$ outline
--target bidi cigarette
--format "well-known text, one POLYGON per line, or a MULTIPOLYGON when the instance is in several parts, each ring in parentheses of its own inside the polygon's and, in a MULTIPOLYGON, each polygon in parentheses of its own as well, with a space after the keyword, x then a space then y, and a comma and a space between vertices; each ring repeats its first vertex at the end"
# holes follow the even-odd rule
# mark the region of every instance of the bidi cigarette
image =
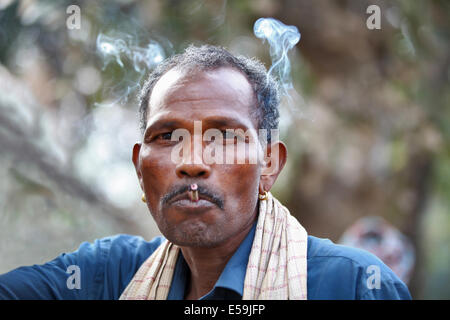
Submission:
POLYGON ((198 188, 197 184, 193 183, 195 184, 191 184, 190 187, 189 196, 191 201, 196 202, 199 200, 198 193, 198 188))

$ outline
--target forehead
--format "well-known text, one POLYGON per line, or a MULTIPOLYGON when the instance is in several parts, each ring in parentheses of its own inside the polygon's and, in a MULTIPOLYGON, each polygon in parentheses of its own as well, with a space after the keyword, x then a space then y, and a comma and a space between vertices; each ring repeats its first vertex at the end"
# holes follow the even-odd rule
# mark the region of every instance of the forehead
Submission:
POLYGON ((149 109, 147 121, 147 126, 159 119, 167 117, 174 118, 181 118, 185 120, 201 120, 205 117, 221 116, 237 118, 256 128, 255 122, 251 116, 255 101, 253 89, 244 74, 239 71, 229 67, 225 67, 212 70, 189 72, 183 71, 176 69, 172 69, 163 75, 155 85, 149 100, 149 109))

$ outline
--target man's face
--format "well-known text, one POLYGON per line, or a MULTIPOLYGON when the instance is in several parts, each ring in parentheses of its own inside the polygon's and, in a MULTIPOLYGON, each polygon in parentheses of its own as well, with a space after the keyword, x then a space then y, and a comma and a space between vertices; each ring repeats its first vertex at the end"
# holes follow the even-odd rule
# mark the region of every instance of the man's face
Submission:
POLYGON ((261 171, 260 164, 250 164, 248 160, 243 164, 222 164, 218 163, 206 164, 199 149, 194 150, 194 140, 199 138, 202 151, 208 142, 202 141, 202 137, 194 137, 194 121, 201 121, 202 133, 211 128, 220 130, 233 129, 250 130, 254 137, 258 136, 255 118, 251 116, 254 106, 254 94, 249 82, 243 74, 231 68, 220 68, 212 71, 204 71, 189 75, 173 69, 168 72, 156 83, 150 98, 147 124, 142 145, 136 143, 133 159, 140 182, 146 196, 148 207, 163 235, 170 241, 180 246, 213 247, 220 245, 237 234, 249 228, 256 218, 257 212, 257 197, 261 171), (171 141, 171 133, 177 129, 187 129, 192 137, 191 158, 173 162, 172 152, 174 147, 183 142, 171 141), (189 201, 187 190, 191 183, 196 183, 199 187, 200 202, 189 201))

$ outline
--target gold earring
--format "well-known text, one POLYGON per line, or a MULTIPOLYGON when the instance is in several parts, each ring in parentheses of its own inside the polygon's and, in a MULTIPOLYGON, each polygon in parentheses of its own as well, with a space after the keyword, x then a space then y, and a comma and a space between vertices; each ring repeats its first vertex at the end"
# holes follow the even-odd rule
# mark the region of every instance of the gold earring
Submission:
POLYGON ((259 194, 258 197, 259 195, 259 200, 266 200, 268 199, 268 195, 267 191, 264 191, 264 194, 259 194))
POLYGON ((146 198, 145 193, 143 193, 141 198, 142 202, 146 203, 146 198))

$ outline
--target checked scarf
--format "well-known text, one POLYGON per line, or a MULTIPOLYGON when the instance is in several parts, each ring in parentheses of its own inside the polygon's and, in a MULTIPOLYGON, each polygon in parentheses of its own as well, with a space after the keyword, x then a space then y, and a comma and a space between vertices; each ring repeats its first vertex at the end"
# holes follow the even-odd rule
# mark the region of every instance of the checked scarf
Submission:
MULTIPOLYGON (((268 191, 266 200, 260 200, 259 213, 255 234, 248 262, 244 283, 243 300, 301 300, 307 298, 307 232, 282 204, 268 191)), ((180 247, 166 240, 158 248, 141 266, 120 297, 121 300, 162 300, 167 299, 180 247)))

